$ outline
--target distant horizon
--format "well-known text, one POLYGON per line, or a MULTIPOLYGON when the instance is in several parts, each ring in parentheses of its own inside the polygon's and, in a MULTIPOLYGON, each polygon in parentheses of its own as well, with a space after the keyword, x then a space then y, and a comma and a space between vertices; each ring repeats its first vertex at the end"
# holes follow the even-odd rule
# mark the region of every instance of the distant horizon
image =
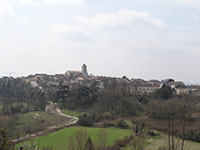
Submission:
MULTIPOLYGON (((116 78, 123 78, 121 77, 125 76, 129 79, 141 79, 146 81, 155 80, 161 81, 167 79, 174 79, 175 81, 179 81, 183 82, 187 85, 200 85, 200 83, 194 82, 195 83, 191 83, 181 80, 171 77, 163 78, 150 78, 134 77, 133 75, 133 77, 125 75, 126 74, 119 76, 108 75, 100 74, 94 74, 90 72, 88 72, 89 76, 91 74, 95 76, 111 77, 116 78)), ((68 71, 72 71, 70 70, 77 71, 81 71, 77 69, 69 69, 64 72, 50 73, 52 72, 38 72, 26 74, 17 75, 17 73, 10 73, 10 76, 9 74, 7 75, 0 75, 0 78, 5 77, 10 77, 17 78, 26 77, 30 75, 43 74, 51 75, 64 74, 68 71)))

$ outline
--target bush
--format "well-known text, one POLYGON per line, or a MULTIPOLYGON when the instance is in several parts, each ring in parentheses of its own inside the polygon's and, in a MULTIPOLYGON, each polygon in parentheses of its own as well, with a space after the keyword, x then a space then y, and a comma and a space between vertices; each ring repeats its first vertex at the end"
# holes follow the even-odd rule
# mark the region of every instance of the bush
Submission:
POLYGON ((172 87, 164 86, 163 87, 157 90, 153 93, 153 98, 158 99, 167 100, 173 96, 173 90, 170 88, 172 87))
POLYGON ((117 122, 116 127, 117 128, 128 129, 129 127, 123 119, 121 119, 117 122))
POLYGON ((159 134, 154 132, 153 130, 149 130, 147 134, 150 136, 154 136, 152 137, 156 136, 159 136, 159 134))
POLYGON ((116 142, 115 146, 116 145, 119 147, 124 147, 130 143, 131 139, 129 136, 127 136, 122 139, 121 139, 116 140, 115 144, 116 142))
POLYGON ((91 116, 85 114, 79 118, 78 124, 82 126, 92 126, 94 122, 94 121, 91 116))
POLYGON ((115 118, 110 114, 112 113, 109 112, 107 112, 102 115, 103 119, 110 119, 111 120, 115 118))
POLYGON ((104 122, 103 125, 105 127, 114 127, 116 125, 114 123, 108 122, 104 122))
POLYGON ((189 140, 196 142, 200 142, 200 128, 198 132, 196 132, 192 130, 190 130, 190 131, 186 133, 186 139, 189 140))
POLYGON ((107 146, 106 150, 120 150, 120 147, 119 147, 115 145, 111 146, 107 146))

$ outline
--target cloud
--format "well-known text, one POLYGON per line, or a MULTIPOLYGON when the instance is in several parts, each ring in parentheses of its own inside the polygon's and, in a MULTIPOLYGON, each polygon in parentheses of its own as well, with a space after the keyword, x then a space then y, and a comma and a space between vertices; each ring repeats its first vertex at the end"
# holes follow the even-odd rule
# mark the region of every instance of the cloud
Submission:
POLYGON ((130 2, 143 3, 158 3, 166 5, 164 4, 169 4, 184 5, 189 6, 196 9, 200 9, 200 1, 198 0, 126 0, 130 2))
POLYGON ((68 34, 78 33, 82 33, 86 32, 82 29, 76 26, 69 25, 63 24, 58 24, 54 25, 48 28, 48 32, 55 35, 61 35, 66 34, 70 33, 68 34))
POLYGON ((53 25, 47 28, 47 31, 51 36, 54 40, 59 39, 59 40, 64 39, 72 40, 74 41, 78 41, 76 40, 80 41, 84 40, 89 39, 89 38, 86 31, 83 29, 77 26, 70 25, 64 24, 57 24, 53 25))
POLYGON ((34 0, 20 0, 17 2, 21 5, 29 5, 30 6, 34 4, 33 1, 34 0))
POLYGON ((167 28, 168 25, 159 19, 153 17, 150 12, 146 11, 142 11, 126 10, 119 10, 121 11, 111 13, 107 13, 97 14, 92 17, 86 17, 80 16, 82 17, 76 17, 74 20, 76 24, 81 26, 88 27, 99 28, 112 27, 122 27, 126 28, 143 27, 149 27, 158 28, 160 29, 167 28))
MULTIPOLYGON (((199 7, 200 5, 200 1, 198 0, 175 0, 175 2, 182 3, 195 7, 199 7)), ((174 2, 172 0, 170 1, 174 2)))
POLYGON ((200 20, 200 16, 198 14, 194 14, 193 16, 192 14, 192 18, 197 21, 199 21, 200 20))
POLYGON ((9 16, 13 15, 13 8, 11 4, 4 0, 0 0, 0 16, 9 16))
POLYGON ((18 0, 18 4, 22 5, 31 6, 36 6, 51 5, 81 5, 85 3, 85 0, 18 0))
POLYGON ((54 4, 52 5, 57 4, 71 5, 78 5, 86 3, 85 2, 85 0, 43 0, 45 4, 51 4, 49 5, 54 4))

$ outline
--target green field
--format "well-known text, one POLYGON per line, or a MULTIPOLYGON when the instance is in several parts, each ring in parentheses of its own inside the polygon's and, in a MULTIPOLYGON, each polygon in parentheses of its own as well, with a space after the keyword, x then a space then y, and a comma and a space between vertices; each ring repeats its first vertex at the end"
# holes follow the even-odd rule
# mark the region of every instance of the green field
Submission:
MULTIPOLYGON (((38 137, 28 142, 32 142, 35 143, 41 147, 50 146, 51 146, 57 150, 67 150, 69 138, 70 136, 74 136, 76 132, 82 129, 86 129, 88 133, 88 134, 94 142, 97 140, 97 136, 100 130, 102 130, 102 128, 82 127, 70 127, 56 132, 45 136, 38 137)), ((112 145, 115 141, 116 139, 120 139, 128 135, 132 135, 132 131, 130 130, 114 128, 105 128, 105 131, 107 135, 107 145, 112 145)), ((18 146, 20 145, 19 143, 18 146)))
MULTIPOLYGON (((70 137, 75 135, 76 132, 82 129, 86 129, 93 142, 97 141, 97 136, 99 132, 102 128, 83 127, 77 126, 75 127, 71 127, 43 136, 35 138, 34 139, 29 141, 34 143, 42 148, 42 147, 51 146, 56 150, 67 150, 69 139, 70 137)), ((107 145, 113 145, 116 139, 121 139, 126 136, 132 134, 132 131, 130 130, 114 128, 104 128, 104 129, 107 134, 107 145)), ((158 150, 159 147, 167 144, 167 135, 160 133, 160 136, 146 138, 146 144, 145 150, 158 150)), ((20 123, 24 125, 32 124, 35 126, 36 124, 33 118, 36 112, 30 112, 32 113, 30 113, 24 114, 20 119, 20 123)), ((45 124, 47 123, 54 124, 57 122, 62 120, 62 118, 55 118, 55 115, 49 115, 43 112, 37 112, 38 113, 40 114, 41 118, 47 120, 45 124)), ((185 141, 185 146, 184 150, 200 150, 200 143, 197 143, 189 141, 185 141)), ((84 113, 66 110, 62 110, 63 113, 69 115, 78 117, 82 115, 84 113)), ((132 125, 131 120, 125 120, 128 125, 132 125)), ((130 149, 129 145, 125 149, 130 150, 130 149)), ((19 143, 18 146, 20 145, 19 143)))
MULTIPOLYGON (((54 148, 56 150, 69 150, 67 149, 70 136, 74 136, 76 132, 82 129, 86 129, 94 144, 97 139, 97 136, 100 130, 102 130, 102 128, 83 127, 77 126, 75 127, 70 127, 56 132, 51 134, 35 138, 27 142, 29 142, 34 143, 42 148, 43 147, 49 146, 54 148)), ((104 129, 107 134, 107 145, 113 145, 116 139, 121 139, 126 136, 132 134, 132 131, 130 130, 114 128, 104 128, 104 129)), ((158 150, 159 147, 167 144, 167 135, 165 135, 161 133, 161 135, 153 138, 148 138, 147 137, 145 146, 146 144, 145 150, 158 150)), ((189 141, 185 141, 185 150, 200 150, 200 143, 197 143, 189 141)), ((130 150, 130 146, 126 147, 126 150, 130 150)), ((181 142, 180 140, 176 139, 176 142, 181 142)), ((18 144, 17 146, 21 145, 22 144, 18 144)))
MULTIPOLYGON (((70 116, 79 117, 83 115, 84 114, 86 113, 82 112, 72 111, 65 109, 61 109, 62 113, 70 116)), ((88 114, 87 112, 86 114, 88 114)))
POLYGON ((21 136, 24 136, 26 134, 25 132, 33 133, 36 132, 48 129, 48 127, 65 124, 68 120, 66 117, 55 115, 48 114, 45 112, 29 112, 24 114, 18 115, 18 118, 16 123, 16 127, 18 131, 19 131, 21 136), (38 118, 37 120, 33 117, 37 114, 38 114, 38 118))
MULTIPOLYGON (((143 150, 159 150, 159 147, 163 146, 167 146, 168 140, 167 135, 162 134, 159 136, 157 136, 153 138, 147 138, 145 144, 145 149, 143 150)), ((186 139, 184 146, 184 150, 200 150, 200 143, 188 141, 186 139)), ((176 137, 175 144, 175 145, 179 145, 179 150, 181 145, 181 140, 177 138, 176 137)), ((127 150, 131 150, 133 149, 129 146, 128 146, 124 149, 127 150)))
MULTIPOLYGON (((167 135, 162 134, 158 137, 154 138, 149 138, 147 141, 148 145, 146 146, 145 150, 156 150, 161 146, 166 145, 168 141, 167 135)), ((189 141, 185 141, 185 145, 184 150, 200 150, 200 143, 193 142, 189 141)), ((177 138, 176 138, 175 142, 177 145, 177 143, 181 144, 181 140, 177 138)))

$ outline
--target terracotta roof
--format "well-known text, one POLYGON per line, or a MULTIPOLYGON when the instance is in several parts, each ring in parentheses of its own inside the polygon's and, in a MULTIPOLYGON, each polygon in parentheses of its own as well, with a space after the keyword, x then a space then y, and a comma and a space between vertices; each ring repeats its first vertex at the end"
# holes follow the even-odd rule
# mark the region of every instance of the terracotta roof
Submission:
POLYGON ((70 70, 66 72, 77 73, 83 73, 80 71, 70 70))

